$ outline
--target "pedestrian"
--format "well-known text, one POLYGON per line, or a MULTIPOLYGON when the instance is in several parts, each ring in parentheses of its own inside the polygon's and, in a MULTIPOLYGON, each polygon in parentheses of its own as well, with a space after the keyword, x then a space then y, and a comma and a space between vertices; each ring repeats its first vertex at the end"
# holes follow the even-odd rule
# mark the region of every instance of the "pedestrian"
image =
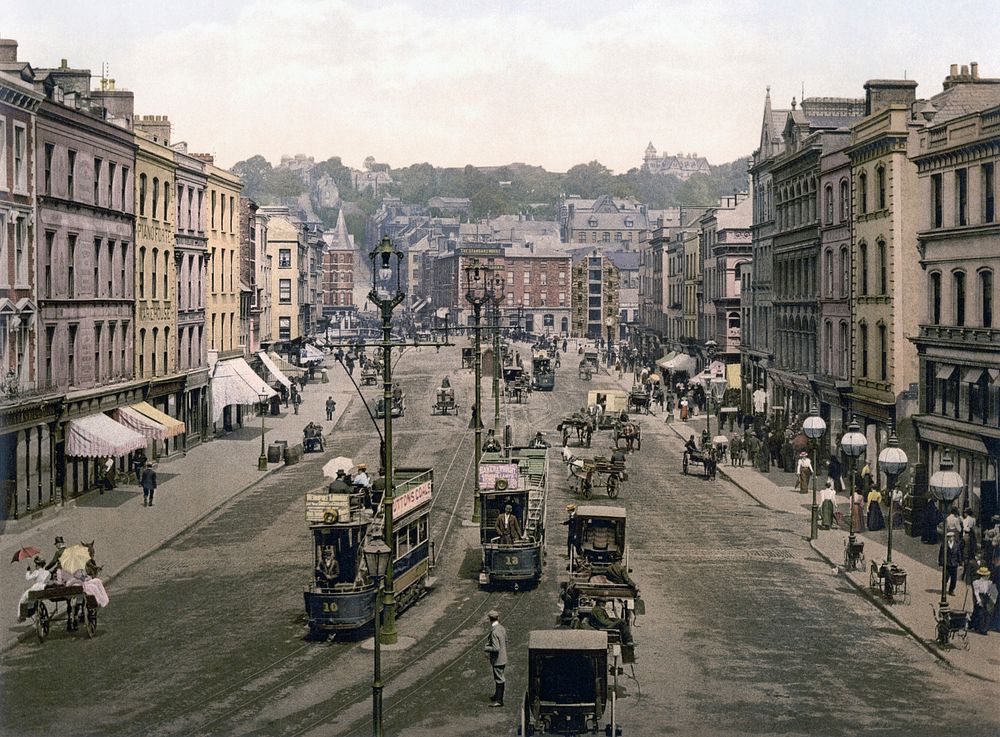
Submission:
POLYGON ((864 506, 865 498, 859 490, 855 488, 852 493, 851 498, 851 508, 852 530, 856 532, 861 532, 865 531, 865 523, 864 506))
POLYGON ((940 512, 933 498, 928 497, 924 512, 923 521, 923 528, 921 538, 923 543, 928 544, 938 544, 938 528, 942 520, 940 512))
POLYGON ((505 629, 499 621, 499 613, 495 610, 490 610, 487 615, 490 622, 490 628, 485 649, 490 661, 495 688, 495 692, 491 698, 490 707, 503 707, 504 703, 505 677, 504 673, 507 662, 507 634, 505 629))
POLYGON ((796 467, 796 474, 798 478, 798 491, 803 494, 807 493, 809 489, 809 485, 813 474, 813 468, 808 453, 804 452, 800 452, 796 467))
POLYGON ((842 474, 842 465, 838 455, 834 454, 830 458, 828 470, 828 477, 833 483, 836 493, 843 493, 844 489, 842 474))
POLYGON ((866 499, 867 505, 866 523, 869 531, 878 531, 885 528, 884 516, 881 508, 882 496, 878 489, 872 489, 867 495, 866 499))
POLYGON ((141 475, 146 462, 146 457, 144 452, 141 448, 133 454, 132 461, 132 466, 135 476, 137 485, 141 483, 141 475))
POLYGON ((115 486, 115 462, 113 457, 109 456, 104 459, 103 468, 103 483, 99 494, 103 494, 105 490, 112 490, 115 486))
MULTIPOLYGON (((573 553, 577 546, 577 540, 575 520, 575 516, 577 508, 575 504, 568 504, 565 508, 568 515, 567 519, 561 523, 567 527, 567 558, 571 561, 573 557, 573 553)), ((566 569, 570 569, 569 563, 566 569)))
POLYGON ((143 490, 143 506, 153 506, 154 493, 157 486, 157 476, 153 465, 147 462, 143 469, 141 477, 141 483, 143 490))
POLYGON ((327 399, 325 404, 326 414, 327 421, 332 421, 333 417, 336 407, 336 403, 331 394, 327 399))
POLYGON ((729 444, 730 462, 730 466, 742 466, 742 445, 739 436, 735 433, 733 433, 729 444))
POLYGON ((686 422, 688 421, 689 413, 689 404, 688 400, 686 396, 681 398, 680 405, 680 417, 681 421, 686 422))
POLYGON ((299 414, 299 408, 301 404, 301 397, 299 393, 295 392, 292 397, 292 402, 295 416, 299 414))
POLYGON ((962 515, 962 541, 965 560, 962 576, 963 581, 970 585, 975 577, 975 570, 978 566, 978 543, 975 531, 976 519, 972 516, 970 508, 964 507, 962 515))
POLYGON ((957 506, 953 505, 950 509, 950 513, 945 520, 945 533, 954 532, 961 540, 961 536, 963 529, 962 520, 959 515, 957 506))
POLYGON ((998 587, 990 580, 991 570, 984 565, 976 571, 977 578, 972 585, 974 607, 970 622, 970 628, 982 635, 988 634, 998 600, 998 587))
POLYGON ((821 515, 820 528, 827 530, 837 525, 836 514, 836 492, 832 480, 827 479, 825 487, 820 492, 821 507, 820 511, 821 515))
POLYGON ((958 577, 958 568, 963 561, 962 545, 960 539, 955 532, 951 531, 946 533, 946 542, 941 545, 939 549, 939 558, 938 565, 946 568, 947 581, 948 585, 948 595, 954 595, 958 577))

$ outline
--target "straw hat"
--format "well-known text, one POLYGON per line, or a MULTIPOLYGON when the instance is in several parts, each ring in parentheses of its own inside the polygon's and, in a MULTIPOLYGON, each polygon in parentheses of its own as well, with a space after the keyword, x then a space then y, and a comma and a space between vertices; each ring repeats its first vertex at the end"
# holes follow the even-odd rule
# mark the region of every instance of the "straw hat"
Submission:
POLYGON ((567 512, 574 512, 577 508, 575 504, 567 504, 565 508, 567 512))
POLYGON ((976 573, 980 576, 985 576, 987 577, 991 575, 991 571, 988 567, 984 565, 979 568, 976 573))

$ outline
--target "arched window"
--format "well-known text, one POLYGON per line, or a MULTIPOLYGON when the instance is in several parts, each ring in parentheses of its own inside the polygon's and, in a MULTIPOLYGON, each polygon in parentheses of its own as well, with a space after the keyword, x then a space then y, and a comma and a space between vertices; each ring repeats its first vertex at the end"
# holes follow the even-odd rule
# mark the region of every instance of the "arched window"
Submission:
POLYGON ((826 292, 829 297, 833 297, 834 273, 834 266, 833 249, 826 249, 824 261, 826 292))
POLYGON ((169 250, 163 250, 163 286, 162 299, 166 300, 169 299, 169 272, 170 254, 169 250))
POLYGON ((849 293, 850 270, 849 265, 849 251, 846 245, 841 247, 840 256, 840 297, 847 297, 849 293))
POLYGON ((880 380, 885 381, 888 379, 888 348, 887 329, 886 324, 878 324, 879 344, 880 366, 880 380))
POLYGON ((139 377, 141 378, 145 376, 145 347, 146 329, 142 327, 139 332, 139 339, 140 345, 138 359, 139 357, 139 365, 138 369, 139 377))
POLYGON ((846 222, 849 218, 849 208, 850 202, 848 181, 845 179, 840 182, 840 222, 846 222))
POLYGON ((145 173, 141 173, 139 177, 139 216, 145 216, 145 209, 147 186, 147 177, 145 173))
POLYGON ((867 296, 869 292, 868 287, 868 253, 867 244, 863 242, 859 244, 859 296, 867 296))
POLYGON ((163 340, 164 341, 162 359, 162 369, 165 374, 169 372, 168 364, 169 346, 170 327, 164 327, 163 340))
POLYGON ((860 173, 858 183, 858 205, 860 214, 865 214, 868 212, 867 197, 867 176, 865 172, 860 173))
POLYGON ((989 270, 984 270, 979 273, 980 291, 981 323, 983 327, 993 327, 993 272, 989 270))
POLYGON ((867 377, 869 373, 869 344, 868 327, 866 323, 862 322, 859 325, 859 336, 860 358, 859 373, 861 377, 867 377))
POLYGON ((879 295, 888 295, 887 255, 885 242, 880 240, 877 244, 878 252, 879 278, 879 295))
POLYGON ((850 355, 850 345, 848 333, 848 326, 845 321, 841 321, 839 325, 838 338, 839 336, 839 363, 837 369, 838 375, 842 378, 848 378, 847 374, 850 363, 849 357, 850 355))
POLYGON ((886 178, 885 168, 880 166, 876 169, 877 189, 877 207, 880 211, 887 207, 886 178))
POLYGON ((152 251, 151 265, 152 263, 151 276, 151 297, 156 300, 157 297, 157 292, 158 288, 157 279, 158 249, 154 248, 152 251))
POLYGON ((169 208, 170 186, 169 180, 164 180, 163 185, 163 220, 166 221, 169 219, 169 208))
POLYGON ((140 299, 144 298, 144 287, 146 267, 145 259, 146 257, 146 249, 144 246, 139 248, 138 280, 138 289, 139 293, 138 295, 140 299))
POLYGON ((832 224, 834 217, 833 186, 828 184, 825 188, 825 220, 826 224, 832 224))
POLYGON ((151 362, 150 366, 152 375, 157 376, 157 363, 158 341, 158 328, 154 327, 152 330, 152 339, 151 362))
POLYGON ((966 296, 966 286, 965 273, 961 271, 955 271, 953 275, 954 313, 956 326, 965 326, 966 296))
POLYGON ((931 324, 939 325, 941 321, 942 291, 941 274, 937 272, 930 273, 930 291, 929 300, 931 324))
POLYGON ((159 181, 157 177, 154 177, 152 181, 152 195, 151 199, 152 209, 152 218, 157 220, 157 208, 159 196, 159 181))

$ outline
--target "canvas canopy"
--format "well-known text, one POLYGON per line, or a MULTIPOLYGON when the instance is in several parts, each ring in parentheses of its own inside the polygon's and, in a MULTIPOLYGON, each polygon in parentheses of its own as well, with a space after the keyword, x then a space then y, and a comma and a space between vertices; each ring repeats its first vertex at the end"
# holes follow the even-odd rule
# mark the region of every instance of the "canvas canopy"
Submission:
POLYGON ((67 455, 75 457, 90 457, 123 456, 132 451, 146 447, 148 438, 101 413, 79 419, 68 421, 65 432, 65 451, 67 455))
POLYGON ((250 405, 269 399, 277 394, 261 377, 256 374, 242 358, 235 358, 216 363, 211 386, 212 394, 213 418, 217 421, 222 415, 225 407, 233 404, 250 405))
POLYGON ((165 436, 161 439, 166 439, 185 433, 185 423, 172 417, 158 409, 148 402, 140 402, 131 406, 132 409, 149 419, 156 422, 165 428, 165 436))
POLYGON ((272 351, 267 353, 272 362, 283 372, 285 376, 295 378, 303 376, 306 372, 303 368, 294 365, 289 362, 276 353, 272 351))
POLYGON ((257 354, 262 363, 274 380, 280 382, 288 390, 291 386, 291 382, 285 374, 271 359, 266 353, 262 351, 257 354))

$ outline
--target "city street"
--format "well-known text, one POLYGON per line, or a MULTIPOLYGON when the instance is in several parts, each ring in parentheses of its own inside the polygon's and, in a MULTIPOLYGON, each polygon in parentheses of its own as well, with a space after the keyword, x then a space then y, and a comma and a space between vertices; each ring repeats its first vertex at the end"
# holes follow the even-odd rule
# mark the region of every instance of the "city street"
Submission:
MULTIPOLYGON (((660 415, 641 416, 643 448, 628 458, 629 479, 615 502, 596 492, 593 503, 626 507, 632 569, 647 610, 635 628, 638 662, 620 677, 619 721, 626 734, 730 735, 769 734, 996 735, 1000 729, 997 683, 968 676, 938 661, 862 596, 807 544, 800 520, 785 510, 766 508, 728 481, 681 475, 681 440, 660 415)), ((109 587, 111 599, 93 641, 56 624, 44 645, 25 639, 6 652, 2 666, 3 735, 37 735, 342 735, 370 735, 372 660, 370 632, 318 642, 307 641, 302 592, 311 579, 312 542, 304 518, 303 494, 323 484, 322 464, 337 454, 377 467, 378 437, 359 401, 346 402, 344 376, 335 376, 339 409, 325 453, 306 455, 301 463, 275 471, 124 570, 109 587)), ((462 337, 454 348, 405 350, 394 367, 406 397, 406 415, 393 423, 394 453, 398 466, 434 466, 435 495, 432 517, 436 584, 427 597, 398 617, 399 645, 383 649, 386 735, 516 735, 529 630, 554 628, 559 611, 558 582, 565 572, 564 506, 574 499, 559 452, 559 419, 585 404, 588 389, 631 384, 601 371, 588 383, 577 378, 578 355, 570 348, 551 393, 534 392, 527 404, 501 404, 503 423, 512 425, 515 443, 525 443, 539 429, 550 440, 546 570, 538 588, 517 592, 480 589, 478 530, 472 526, 472 372, 459 368, 462 337), (497 609, 510 637, 506 707, 486 709, 492 686, 484 646, 488 609, 497 609), (430 416, 434 390, 447 375, 455 388, 459 415, 430 416)), ((582 455, 609 454, 610 434, 601 431, 582 455)), ((209 444, 221 474, 227 472, 225 440, 209 444)), ((483 379, 484 424, 494 422, 489 379, 483 379)), ((306 392, 315 413, 327 388, 313 385, 306 392)), ((185 458, 171 464, 171 472, 183 476, 185 458)), ((381 386, 363 388, 370 404, 381 386)), ((128 527, 115 527, 107 535, 127 535, 128 527)), ((531 348, 515 345, 527 360, 531 348)), ((343 370, 328 358, 330 373, 343 370)))

